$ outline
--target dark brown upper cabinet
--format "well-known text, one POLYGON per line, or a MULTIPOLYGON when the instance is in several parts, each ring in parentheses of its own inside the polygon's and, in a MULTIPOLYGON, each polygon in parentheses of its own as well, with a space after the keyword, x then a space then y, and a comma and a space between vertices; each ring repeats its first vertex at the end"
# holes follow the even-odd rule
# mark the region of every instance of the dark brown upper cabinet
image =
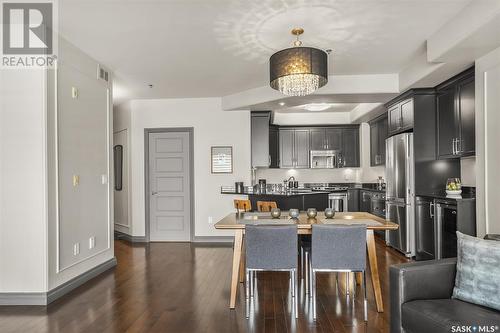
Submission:
POLYGON ((413 128, 414 113, 414 109, 413 98, 409 98, 388 106, 388 118, 389 134, 392 135, 410 130, 413 128))
POLYGON ((359 131, 359 126, 354 127, 346 128, 342 128, 342 146, 341 153, 343 158, 343 162, 342 167, 360 167, 359 131))
POLYGON ((386 151, 385 142, 387 138, 388 134, 388 119, 387 114, 383 114, 369 122, 370 128, 370 165, 373 166, 385 165, 385 159, 386 151))
POLYGON ((310 150, 342 150, 342 129, 338 128, 310 128, 310 150))
POLYGON ((301 128, 279 128, 279 140, 280 168, 309 168, 309 158, 310 136, 310 130, 301 128))
POLYGON ((461 157, 475 155, 475 85, 474 68, 470 68, 436 87, 437 93, 437 155, 440 159, 461 157))

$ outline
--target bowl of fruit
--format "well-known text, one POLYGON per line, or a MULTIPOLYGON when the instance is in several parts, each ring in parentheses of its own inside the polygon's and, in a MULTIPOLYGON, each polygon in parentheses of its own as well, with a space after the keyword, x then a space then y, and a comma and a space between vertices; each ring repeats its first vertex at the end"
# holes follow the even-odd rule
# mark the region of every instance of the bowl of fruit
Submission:
POLYGON ((447 180, 446 189, 446 193, 449 195, 458 195, 462 193, 461 184, 461 182, 459 178, 450 178, 447 180))

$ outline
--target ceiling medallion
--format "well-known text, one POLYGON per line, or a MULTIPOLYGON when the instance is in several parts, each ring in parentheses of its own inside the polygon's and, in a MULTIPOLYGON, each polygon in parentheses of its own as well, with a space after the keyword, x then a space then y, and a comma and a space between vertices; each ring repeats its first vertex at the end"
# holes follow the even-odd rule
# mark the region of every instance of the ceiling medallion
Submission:
POLYGON ((305 31, 301 28, 294 28, 291 32, 296 38, 292 48, 288 48, 274 53, 270 58, 270 86, 275 89, 288 96, 303 96, 311 94, 318 89, 324 86, 328 81, 328 55, 325 51, 315 48, 307 47, 303 47, 299 37, 305 31))

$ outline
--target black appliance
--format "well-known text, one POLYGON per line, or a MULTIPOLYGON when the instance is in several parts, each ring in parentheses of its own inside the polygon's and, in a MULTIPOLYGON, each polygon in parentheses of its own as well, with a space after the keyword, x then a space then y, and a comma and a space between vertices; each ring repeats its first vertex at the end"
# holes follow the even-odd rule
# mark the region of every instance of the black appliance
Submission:
POLYGON ((435 198, 417 196, 416 201, 416 260, 427 260, 449 258, 457 257, 457 239, 456 232, 458 231, 472 236, 476 236, 475 199, 464 200, 460 200, 442 197, 435 198))
POLYGON ((450 201, 444 201, 436 200, 435 205, 435 226, 436 230, 435 235, 435 239, 436 249, 435 254, 437 259, 448 258, 452 258, 457 256, 457 234, 456 236, 457 228, 457 206, 456 202, 450 201))

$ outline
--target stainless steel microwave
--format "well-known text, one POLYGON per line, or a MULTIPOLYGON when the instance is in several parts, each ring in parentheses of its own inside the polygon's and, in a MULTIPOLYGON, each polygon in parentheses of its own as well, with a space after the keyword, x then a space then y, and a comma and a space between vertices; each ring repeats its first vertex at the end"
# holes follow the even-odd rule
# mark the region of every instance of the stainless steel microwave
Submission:
POLYGON ((323 168, 325 169, 330 168, 337 168, 341 166, 340 164, 341 160, 341 155, 339 150, 310 150, 310 168, 323 168))

